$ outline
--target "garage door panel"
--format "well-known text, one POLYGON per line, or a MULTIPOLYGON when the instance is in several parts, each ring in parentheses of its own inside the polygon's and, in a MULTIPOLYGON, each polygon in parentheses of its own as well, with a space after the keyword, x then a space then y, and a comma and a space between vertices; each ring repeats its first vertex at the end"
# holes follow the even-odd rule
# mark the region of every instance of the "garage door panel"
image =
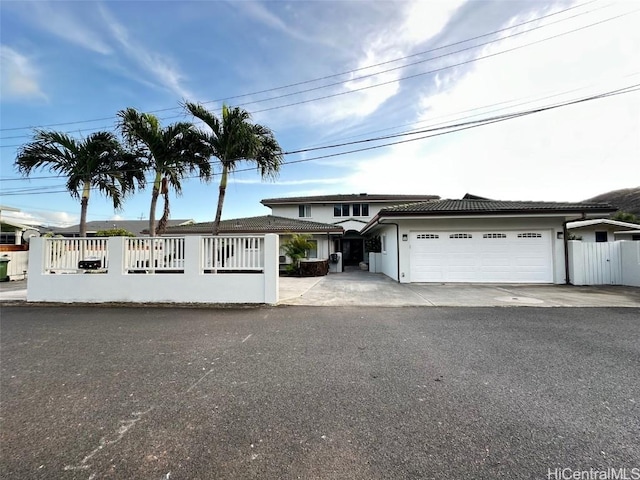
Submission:
POLYGON ((501 232, 493 230, 485 232, 440 231, 434 232, 415 232, 411 234, 410 255, 410 278, 412 282, 470 282, 549 283, 553 282, 551 235, 549 231, 517 231, 501 232))

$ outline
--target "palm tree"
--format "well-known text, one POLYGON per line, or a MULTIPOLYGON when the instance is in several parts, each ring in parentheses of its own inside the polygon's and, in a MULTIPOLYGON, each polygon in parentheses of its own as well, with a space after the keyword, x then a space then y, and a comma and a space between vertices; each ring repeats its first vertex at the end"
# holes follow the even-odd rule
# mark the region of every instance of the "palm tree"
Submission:
POLYGON ((216 214, 213 227, 213 234, 217 235, 221 218, 228 178, 228 174, 236 169, 239 162, 245 161, 255 164, 263 179, 267 178, 275 179, 282 163, 282 151, 271 130, 265 126, 251 123, 251 117, 248 112, 238 107, 230 108, 223 104, 221 119, 207 110, 200 104, 186 102, 184 106, 188 112, 206 124, 212 132, 204 136, 213 156, 221 162, 222 170, 216 214))
POLYGON ((202 141, 202 134, 189 122, 178 122, 162 128, 159 120, 155 115, 139 112, 131 107, 119 112, 119 127, 129 145, 137 150, 142 157, 146 158, 147 168, 153 172, 154 177, 149 218, 149 236, 163 233, 169 214, 169 187, 173 188, 179 196, 182 191, 181 181, 188 175, 197 172, 201 179, 208 181, 211 176, 211 166, 209 162, 210 152, 207 145, 202 141), (156 229, 155 216, 157 201, 160 194, 164 195, 164 213, 156 229))
POLYGON ((114 133, 101 131, 93 133, 85 139, 78 140, 62 132, 36 130, 33 141, 20 148, 15 163, 18 170, 22 175, 27 176, 36 169, 47 168, 51 171, 67 177, 66 187, 73 198, 79 198, 81 204, 80 227, 79 237, 86 237, 86 219, 91 190, 96 189, 113 200, 114 209, 120 209, 126 196, 135 191, 136 181, 139 187, 144 186, 143 164, 135 154, 124 149, 114 133))

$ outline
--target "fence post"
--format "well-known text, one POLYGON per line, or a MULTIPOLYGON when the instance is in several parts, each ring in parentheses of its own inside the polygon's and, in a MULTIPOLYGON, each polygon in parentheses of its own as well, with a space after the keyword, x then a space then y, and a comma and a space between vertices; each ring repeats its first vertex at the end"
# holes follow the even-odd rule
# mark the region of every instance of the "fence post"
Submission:
POLYGON ((196 236, 186 235, 184 239, 184 274, 187 279, 197 278, 201 272, 201 257, 200 252, 202 248, 202 236, 196 236))
POLYGON ((277 304, 279 297, 279 236, 276 234, 266 234, 264 241, 264 271, 265 293, 265 303, 270 304, 277 304))
POLYGON ((124 253, 125 247, 125 237, 108 237, 107 246, 108 269, 107 273, 109 277, 114 278, 114 282, 118 280, 114 277, 117 277, 124 275, 125 269, 125 257, 124 253))
POLYGON ((585 267, 583 247, 582 241, 570 240, 572 241, 568 241, 569 269, 570 269, 569 274, 572 285, 584 285, 585 281, 585 267))

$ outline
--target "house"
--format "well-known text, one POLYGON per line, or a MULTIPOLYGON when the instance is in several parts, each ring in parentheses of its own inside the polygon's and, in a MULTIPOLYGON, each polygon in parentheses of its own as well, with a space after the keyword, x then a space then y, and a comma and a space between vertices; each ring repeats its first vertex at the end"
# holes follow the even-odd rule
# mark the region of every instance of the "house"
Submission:
MULTIPOLYGON (((94 237, 97 232, 103 230, 122 229, 132 233, 137 236, 142 236, 147 228, 149 224, 148 220, 102 220, 100 221, 90 221, 86 223, 87 232, 86 237, 94 237)), ((64 237, 79 237, 79 225, 67 227, 50 227, 46 233, 50 233, 55 236, 60 235, 64 237)), ((193 219, 168 220, 168 226, 187 225, 193 223, 193 219)))
POLYGON ((568 223, 567 228, 574 238, 587 242, 609 242, 619 240, 633 240, 640 241, 640 225, 632 223, 600 218, 600 219, 581 220, 568 223))
POLYGON ((434 201, 441 198, 435 195, 390 195, 361 193, 359 194, 345 194, 264 199, 260 202, 271 209, 273 215, 303 221, 310 221, 340 227, 345 233, 331 237, 333 243, 327 253, 341 252, 343 265, 357 265, 366 259, 367 247, 361 231, 381 210, 390 207, 409 203, 434 201))
MULTIPOLYGON (((280 249, 280 262, 281 266, 291 262, 284 254, 282 246, 294 233, 310 235, 310 242, 315 244, 315 248, 308 252, 308 258, 315 258, 328 259, 330 254, 335 252, 332 248, 335 239, 341 238, 344 232, 342 226, 292 218, 270 215, 262 216, 224 220, 220 222, 219 235, 257 234, 262 235, 269 233, 275 233, 279 235, 280 249)), ((213 222, 203 222, 177 226, 167 228, 166 235, 171 236, 194 235, 210 235, 213 228, 213 222)))
POLYGON ((443 200, 412 203, 384 208, 377 213, 360 232, 361 235, 378 235, 381 241, 381 272, 402 283, 417 282, 535 283, 564 283, 568 280, 566 222, 609 214, 616 209, 606 204, 511 201, 499 201, 470 196, 460 200, 443 200))
MULTIPOLYGON (((14 213, 22 211, 16 208, 0 205, 0 245, 13 245, 22 247, 25 240, 28 240, 28 236, 40 235, 39 234, 38 228, 20 223, 12 218, 8 218, 2 214, 7 212, 14 213), (23 237, 26 231, 27 237, 23 237)), ((9 251, 9 249, 5 249, 4 251, 9 251)))

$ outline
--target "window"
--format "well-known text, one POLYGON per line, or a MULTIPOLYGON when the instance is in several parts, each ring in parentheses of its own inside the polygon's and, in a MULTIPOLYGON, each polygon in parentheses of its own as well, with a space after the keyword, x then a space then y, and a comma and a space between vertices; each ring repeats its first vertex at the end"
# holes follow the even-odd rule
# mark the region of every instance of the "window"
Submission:
POLYGON ((380 238, 381 238, 381 252, 386 255, 386 234, 382 234, 380 238))
POLYGON ((311 205, 299 205, 299 217, 302 218, 307 218, 311 217, 311 205))
POLYGON ((451 239, 463 239, 472 238, 472 234, 462 233, 459 233, 455 234, 450 234, 449 237, 451 239))
POLYGON ((598 242, 607 242, 608 240, 608 238, 607 231, 596 231, 595 234, 595 241, 598 242))
POLYGON ((540 238, 543 236, 539 233, 528 232, 526 233, 519 233, 517 236, 517 238, 540 238))
POLYGON ((353 207, 353 215, 354 217, 358 216, 362 216, 364 217, 369 216, 369 205, 365 203, 363 204, 353 204, 352 209, 353 207))
POLYGON ((632 240, 635 241, 640 241, 640 234, 632 234, 632 240))
POLYGON ((317 240, 309 240, 309 243, 315 245, 305 253, 307 253, 307 258, 318 258, 318 247, 317 240))
POLYGON ((350 205, 348 204, 335 204, 334 207, 334 217, 348 217, 349 215, 350 209, 350 205))
POLYGON ((415 236, 418 239, 438 239, 440 235, 436 234, 419 234, 415 236))
POLYGON ((507 238, 507 235, 503 233, 485 233, 484 235, 483 233, 483 238, 486 239, 506 238, 507 238))

